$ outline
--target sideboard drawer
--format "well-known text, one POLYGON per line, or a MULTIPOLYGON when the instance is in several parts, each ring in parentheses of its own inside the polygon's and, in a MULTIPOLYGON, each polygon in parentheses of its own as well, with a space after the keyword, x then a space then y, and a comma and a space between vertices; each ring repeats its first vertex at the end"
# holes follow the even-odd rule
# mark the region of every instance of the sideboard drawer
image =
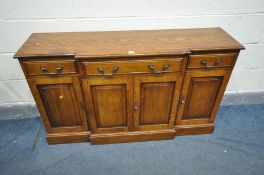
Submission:
POLYGON ((58 74, 68 74, 77 73, 77 71, 74 60, 62 60, 58 61, 26 61, 22 63, 24 64, 28 75, 39 75, 58 74))
POLYGON ((93 62, 83 62, 81 63, 83 68, 86 75, 104 75, 123 74, 144 73, 156 73, 173 72, 177 72, 181 71, 183 60, 183 58, 176 58, 174 59, 166 59, 144 60, 122 61, 115 61, 93 62))
POLYGON ((206 68, 223 67, 229 67, 234 65, 235 57, 236 59, 236 54, 207 54, 205 55, 191 55, 188 64, 187 68, 206 68))

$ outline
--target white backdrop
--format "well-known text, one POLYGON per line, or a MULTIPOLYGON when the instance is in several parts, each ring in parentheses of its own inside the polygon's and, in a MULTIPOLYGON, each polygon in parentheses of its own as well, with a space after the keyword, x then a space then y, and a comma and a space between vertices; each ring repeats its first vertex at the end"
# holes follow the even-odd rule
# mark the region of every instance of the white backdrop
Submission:
POLYGON ((32 32, 50 32, 73 31, 88 31, 121 30, 146 29, 189 28, 208 27, 221 27, 229 33, 245 46, 246 50, 241 52, 240 56, 228 86, 226 93, 239 93, 264 91, 264 0, 161 0, 57 0, 47 0, 43 1, 33 0, 0 0, 0 105, 11 104, 16 104, 33 103, 33 99, 17 61, 12 59, 13 54, 23 43, 32 32))

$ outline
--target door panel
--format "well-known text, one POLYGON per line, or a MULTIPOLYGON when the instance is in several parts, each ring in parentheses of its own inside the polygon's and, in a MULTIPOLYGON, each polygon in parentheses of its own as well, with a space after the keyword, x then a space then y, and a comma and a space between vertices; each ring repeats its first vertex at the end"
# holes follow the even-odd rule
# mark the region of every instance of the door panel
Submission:
POLYGON ((94 105, 95 111, 96 121, 97 125, 99 128, 104 127, 125 126, 126 126, 127 123, 126 118, 126 86, 124 85, 102 85, 98 86, 92 86, 92 97, 94 101, 94 105))
POLYGON ((214 70, 194 70, 187 72, 185 78, 183 86, 182 95, 181 93, 182 102, 179 106, 179 110, 178 111, 176 124, 180 125, 184 125, 203 124, 213 123, 215 116, 217 110, 219 106, 231 73, 230 69, 216 69, 214 70))
POLYGON ((205 77, 199 78, 193 77, 195 78, 191 78, 190 83, 189 91, 186 100, 186 106, 184 112, 184 119, 193 118, 209 118, 210 116, 211 111, 216 99, 218 91, 221 85, 222 79, 222 77, 205 77))
POLYGON ((174 89, 175 83, 173 82, 167 82, 163 83, 159 82, 161 83, 142 83, 141 86, 141 93, 140 98, 141 96, 140 102, 141 106, 140 111, 140 125, 159 124, 167 124, 169 121, 170 112, 174 89))
POLYGON ((134 122, 134 126, 135 130, 151 130, 166 129, 173 128, 174 123, 176 114, 178 101, 180 92, 182 77, 178 74, 165 74, 167 75, 141 76, 136 77, 134 85, 135 92, 134 97, 135 102, 134 103, 134 115, 135 117, 134 122))
POLYGON ((47 113, 52 127, 64 127, 77 126, 81 126, 82 123, 81 120, 78 110, 76 97, 74 93, 74 90, 72 84, 58 84, 54 85, 41 85, 37 86, 39 90, 41 98, 45 107, 47 113))
POLYGON ((88 108, 90 117, 89 117, 92 130, 95 133, 123 132, 128 131, 132 131, 133 127, 132 121, 133 105, 133 78, 124 76, 120 77, 102 78, 91 78, 83 80, 83 89, 85 97, 86 104, 88 108))
POLYGON ((49 78, 40 77, 29 80, 29 84, 43 119, 47 129, 48 133, 65 132, 73 132, 86 131, 88 130, 86 116, 84 108, 82 108, 82 102, 83 104, 79 81, 77 77, 57 77, 49 78))

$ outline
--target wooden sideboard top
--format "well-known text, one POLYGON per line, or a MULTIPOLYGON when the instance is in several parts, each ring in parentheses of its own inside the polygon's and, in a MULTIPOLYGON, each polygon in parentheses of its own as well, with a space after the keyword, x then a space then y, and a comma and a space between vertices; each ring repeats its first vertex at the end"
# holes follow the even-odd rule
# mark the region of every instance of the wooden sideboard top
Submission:
POLYGON ((196 29, 178 29, 156 30, 120 31, 88 32, 71 32, 49 33, 33 33, 17 52, 14 56, 14 58, 34 57, 43 56, 74 56, 78 58, 115 57, 141 56, 156 55, 177 55, 190 54, 196 51, 211 51, 234 50, 240 50, 245 48, 221 28, 198 28, 196 29))

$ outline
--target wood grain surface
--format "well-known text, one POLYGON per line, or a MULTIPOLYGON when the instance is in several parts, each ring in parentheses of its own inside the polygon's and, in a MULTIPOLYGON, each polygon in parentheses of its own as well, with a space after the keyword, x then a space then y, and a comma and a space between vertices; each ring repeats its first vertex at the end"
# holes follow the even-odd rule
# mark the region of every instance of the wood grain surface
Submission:
POLYGON ((157 55, 179 55, 196 51, 229 50, 237 50, 244 49, 244 47, 234 39, 221 28, 201 28, 199 29, 179 29, 157 30, 127 31, 116 31, 94 32, 73 32, 51 33, 33 33, 14 56, 15 58, 22 57, 53 56, 62 56, 71 55, 77 58, 114 57, 140 56, 157 55))

